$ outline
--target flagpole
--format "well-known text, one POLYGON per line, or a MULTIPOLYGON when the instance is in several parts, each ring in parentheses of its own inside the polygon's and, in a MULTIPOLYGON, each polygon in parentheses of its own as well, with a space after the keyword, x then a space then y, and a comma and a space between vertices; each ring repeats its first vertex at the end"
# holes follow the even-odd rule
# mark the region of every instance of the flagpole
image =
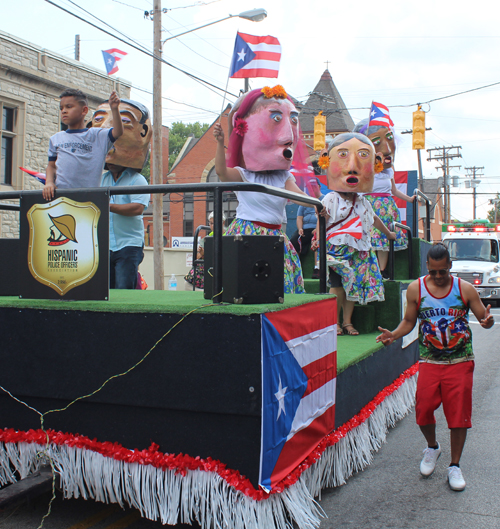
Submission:
POLYGON ((228 86, 229 81, 230 77, 230 71, 228 75, 228 76, 224 93, 223 101, 221 110, 219 118, 219 123, 221 122, 222 114, 224 110, 225 106, 226 97, 228 86))

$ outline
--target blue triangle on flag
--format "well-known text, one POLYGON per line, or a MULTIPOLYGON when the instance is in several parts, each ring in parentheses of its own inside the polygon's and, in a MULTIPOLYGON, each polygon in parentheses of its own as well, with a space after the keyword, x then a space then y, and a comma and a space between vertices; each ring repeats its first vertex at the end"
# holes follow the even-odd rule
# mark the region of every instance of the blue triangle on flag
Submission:
POLYGON ((114 56, 107 52, 102 50, 102 52, 107 72, 108 76, 115 67, 116 65, 116 59, 114 56))
POLYGON ((256 57, 256 55, 249 46, 243 39, 239 34, 237 34, 231 64, 230 73, 230 77, 232 76, 256 57))
POLYGON ((297 409, 308 385, 307 377, 276 328, 271 323, 263 314, 262 319, 262 380, 263 384, 262 435, 261 470, 261 477, 260 484, 269 489, 271 484, 271 475, 284 445, 290 432, 297 409))

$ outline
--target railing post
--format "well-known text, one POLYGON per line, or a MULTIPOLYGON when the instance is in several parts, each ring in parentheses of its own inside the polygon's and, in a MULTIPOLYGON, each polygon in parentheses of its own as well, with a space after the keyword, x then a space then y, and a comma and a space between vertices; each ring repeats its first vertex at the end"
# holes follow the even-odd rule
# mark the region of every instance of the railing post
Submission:
POLYGON ((418 238, 418 216, 419 196, 418 189, 415 189, 414 192, 415 198, 412 204, 413 209, 412 230, 413 234, 418 238))
POLYGON ((430 202, 426 200, 426 239, 429 243, 431 241, 431 237, 430 218, 430 202))
POLYGON ((222 209, 223 205, 222 200, 222 191, 220 187, 216 187, 214 191, 214 257, 213 261, 214 265, 213 288, 213 303, 222 303, 223 276, 222 263, 222 240, 223 232, 222 209))
POLYGON ((320 244, 319 248, 320 280, 320 294, 326 294, 327 281, 326 276, 327 272, 326 259, 326 221, 324 217, 318 214, 319 222, 319 240, 318 238, 320 244))

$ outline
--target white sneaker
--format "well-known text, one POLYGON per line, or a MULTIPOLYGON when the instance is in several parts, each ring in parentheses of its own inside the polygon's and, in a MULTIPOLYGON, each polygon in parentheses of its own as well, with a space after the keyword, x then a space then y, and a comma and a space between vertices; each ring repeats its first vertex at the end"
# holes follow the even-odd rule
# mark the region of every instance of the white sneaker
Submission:
POLYGON ((455 491, 462 491, 465 489, 466 483, 464 479, 460 468, 455 466, 450 466, 448 469, 448 480, 450 488, 455 491))
POLYGON ((423 477, 428 477, 434 472, 437 461, 441 454, 441 448, 438 442, 438 448, 436 449, 431 448, 427 448, 423 451, 424 455, 420 465, 420 471, 423 477))

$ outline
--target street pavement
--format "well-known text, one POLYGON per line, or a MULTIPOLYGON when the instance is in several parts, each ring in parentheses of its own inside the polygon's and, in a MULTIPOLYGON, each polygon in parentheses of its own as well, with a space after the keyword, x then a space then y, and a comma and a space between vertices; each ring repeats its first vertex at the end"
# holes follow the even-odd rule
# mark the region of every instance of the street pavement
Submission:
MULTIPOLYGON (((383 529, 459 529, 463 528, 496 529, 500 526, 500 436, 498 432, 500 421, 500 326, 498 322, 491 330, 483 330, 471 316, 476 360, 474 391, 473 426, 469 433, 461 463, 467 486, 464 492, 454 492, 449 489, 446 479, 446 472, 450 457, 448 430, 440 409, 437 414, 438 435, 443 451, 434 474, 425 480, 419 473, 419 463, 426 444, 416 424, 413 412, 388 433, 386 444, 376 453, 370 466, 349 479, 346 485, 323 492, 319 503, 326 515, 319 529, 350 528, 383 529)), ((137 511, 85 500, 63 500, 58 496, 52 507, 52 511, 42 524, 45 529, 157 529, 164 527, 160 523, 141 519, 137 511)), ((0 512, 0 529, 37 529, 47 509, 50 496, 44 495, 31 502, 0 512)), ((500 309, 493 309, 496 320, 500 323, 500 309)), ((186 529, 194 526, 176 525, 177 529, 186 529)))

